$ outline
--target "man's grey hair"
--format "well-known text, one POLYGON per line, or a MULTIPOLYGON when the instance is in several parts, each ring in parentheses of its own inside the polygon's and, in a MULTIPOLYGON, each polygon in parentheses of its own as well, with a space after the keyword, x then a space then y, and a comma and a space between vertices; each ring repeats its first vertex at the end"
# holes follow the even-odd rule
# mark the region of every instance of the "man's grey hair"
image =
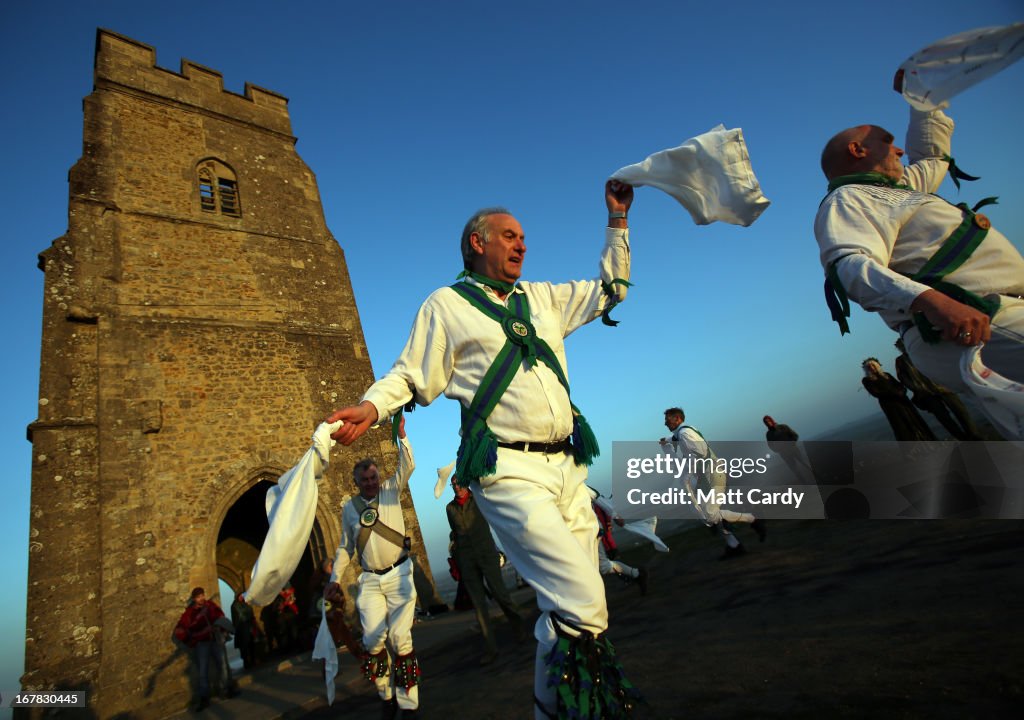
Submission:
POLYGON ((372 458, 364 458, 355 464, 353 471, 353 479, 358 487, 359 480, 362 478, 362 473, 372 466, 377 466, 377 462, 372 458))
POLYGON ((470 236, 475 233, 481 237, 484 243, 489 242, 489 224, 486 219, 491 215, 502 214, 512 214, 507 208, 496 206, 481 209, 475 212, 466 223, 461 238, 461 251, 465 269, 470 269, 475 255, 470 245, 470 236))

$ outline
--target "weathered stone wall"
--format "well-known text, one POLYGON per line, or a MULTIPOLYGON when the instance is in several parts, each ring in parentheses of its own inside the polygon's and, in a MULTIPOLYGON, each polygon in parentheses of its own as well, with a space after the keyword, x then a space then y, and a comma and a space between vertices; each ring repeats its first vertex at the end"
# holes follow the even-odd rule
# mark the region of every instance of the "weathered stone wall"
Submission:
MULTIPOLYGON (((128 711, 138 717, 160 717, 182 708, 188 700, 187 664, 169 640, 191 586, 203 585, 211 595, 217 586, 216 550, 221 522, 234 501, 266 474, 279 475, 305 452, 314 425, 334 407, 355 402, 373 378, 343 253, 325 224, 315 177, 295 151, 285 97, 247 84, 244 96, 224 91, 219 73, 183 60, 180 74, 156 67, 153 48, 106 31, 98 31, 94 90, 86 99, 83 156, 71 171, 68 232, 40 256, 45 278, 39 416, 30 428, 34 453, 25 687, 87 687, 100 718, 128 711), (236 175, 241 217, 202 211, 196 165, 209 157, 227 165, 236 175)), ((380 458, 383 472, 394 471, 395 455, 387 427, 333 454, 321 492, 317 518, 329 555, 338 543, 340 503, 352 491, 351 464, 366 454, 380 458)), ((416 546, 424 547, 407 499, 416 546)))

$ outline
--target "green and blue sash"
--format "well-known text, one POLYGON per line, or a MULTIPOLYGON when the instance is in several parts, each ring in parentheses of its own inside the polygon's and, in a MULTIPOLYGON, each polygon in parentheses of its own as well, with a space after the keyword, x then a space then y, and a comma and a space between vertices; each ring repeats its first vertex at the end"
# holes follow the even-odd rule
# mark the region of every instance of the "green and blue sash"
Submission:
MULTIPOLYGON (((530 318, 529 300, 523 292, 510 292, 508 307, 491 302, 481 287, 460 281, 450 287, 480 312, 501 325, 507 339, 482 380, 469 407, 462 409, 462 438, 457 457, 455 474, 459 485, 468 486, 472 481, 494 473, 496 469, 498 442, 496 437, 487 425, 487 419, 522 365, 528 368, 535 366, 538 360, 551 369, 569 396, 570 391, 567 379, 555 353, 545 341, 538 337, 530 318)), ((599 454, 597 441, 583 415, 570 400, 573 417, 572 443, 574 459, 577 465, 590 465, 599 454)))

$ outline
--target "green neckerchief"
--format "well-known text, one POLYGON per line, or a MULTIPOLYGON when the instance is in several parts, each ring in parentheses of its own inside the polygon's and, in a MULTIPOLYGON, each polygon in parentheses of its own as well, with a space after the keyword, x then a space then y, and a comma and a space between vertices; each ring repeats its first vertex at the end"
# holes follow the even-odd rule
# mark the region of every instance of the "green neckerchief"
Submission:
POLYGON ((515 288, 515 284, 493 279, 470 270, 464 269, 456 278, 457 280, 465 277, 468 277, 483 285, 490 287, 506 295, 512 292, 515 288))
MULTIPOLYGON (((602 281, 602 289, 609 301, 609 305, 601 314, 602 324, 614 327, 620 323, 610 318, 610 313, 619 302, 615 294, 614 285, 622 285, 629 288, 633 284, 621 278, 615 278, 609 282, 602 281)), ((512 284, 490 278, 466 269, 457 275, 456 280, 468 277, 483 285, 490 287, 506 295, 512 292, 516 286, 512 284)))
MULTIPOLYGON (((910 186, 901 183, 884 174, 876 172, 867 172, 841 176, 833 179, 829 182, 828 193, 840 187, 849 184, 863 184, 878 185, 900 189, 913 190, 910 186)), ((971 175, 963 171, 956 163, 955 159, 946 153, 940 158, 948 164, 948 173, 957 190, 961 188, 960 181, 976 181, 981 177, 971 175)), ((985 205, 989 202, 982 201, 985 205)))

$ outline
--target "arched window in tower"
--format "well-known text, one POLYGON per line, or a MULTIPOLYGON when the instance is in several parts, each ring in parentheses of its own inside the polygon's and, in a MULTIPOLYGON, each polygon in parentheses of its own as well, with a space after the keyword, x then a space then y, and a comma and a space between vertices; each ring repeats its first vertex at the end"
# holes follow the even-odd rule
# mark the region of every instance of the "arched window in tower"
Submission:
POLYGON ((197 169, 197 176, 200 207, 203 212, 215 213, 235 217, 241 217, 237 180, 233 171, 226 164, 214 159, 206 159, 199 163, 197 169))

